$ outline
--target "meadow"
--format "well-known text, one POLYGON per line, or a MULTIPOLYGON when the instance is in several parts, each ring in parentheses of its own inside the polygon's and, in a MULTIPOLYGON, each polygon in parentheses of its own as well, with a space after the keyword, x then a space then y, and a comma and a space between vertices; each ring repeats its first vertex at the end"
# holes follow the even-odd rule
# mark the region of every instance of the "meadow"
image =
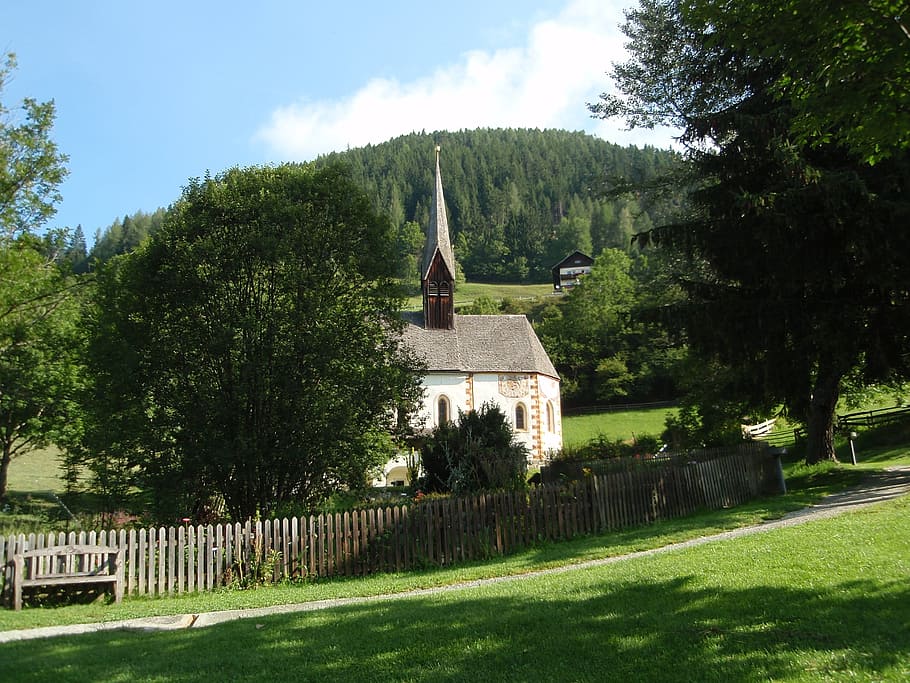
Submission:
POLYGON ((564 572, 449 592, 237 621, 199 630, 168 632, 115 631, 41 641, 39 658, 33 641, 0 644, 0 680, 196 681, 209 679, 215 670, 222 680, 378 680, 602 680, 606 679, 727 681, 906 680, 910 670, 910 591, 905 580, 910 568, 910 501, 907 497, 834 518, 591 568, 572 569, 573 564, 646 550, 774 519, 857 482, 866 470, 909 464, 906 427, 863 434, 859 442, 860 466, 831 464, 814 468, 787 461, 788 493, 740 506, 613 533, 539 545, 515 555, 453 567, 351 579, 283 583, 247 591, 227 590, 170 598, 128 599, 118 606, 102 602, 0 612, 0 630, 278 605, 320 600, 384 595, 562 567, 564 572))
MULTIPOLYGON (((414 681, 482 679, 500 681, 606 680, 667 681, 839 680, 900 681, 910 673, 910 587, 905 583, 910 561, 910 501, 906 498, 841 516, 749 536, 606 565, 444 593, 236 621, 198 630, 163 632, 113 631, 41 641, 37 658, 35 641, 0 644, 0 680, 208 681, 216 670, 220 680, 275 680, 414 681)), ((282 598, 312 599, 309 586, 287 587, 282 598)), ((109 618, 121 618, 112 607, 109 618)))
MULTIPOLYGON (((552 283, 538 284, 481 283, 476 282, 465 282, 457 285, 455 289, 455 307, 459 308, 471 304, 476 298, 487 297, 497 302, 508 299, 519 300, 536 299, 559 296, 554 293, 552 283)), ((422 298, 420 294, 408 298, 405 305, 405 310, 420 310, 422 306, 422 298)))
POLYGON ((599 438, 611 441, 615 440, 634 441, 637 436, 658 436, 665 430, 665 421, 668 415, 677 415, 678 409, 674 407, 646 407, 623 410, 608 410, 597 412, 572 415, 563 415, 562 425, 563 429, 563 442, 568 447, 577 447, 599 438))

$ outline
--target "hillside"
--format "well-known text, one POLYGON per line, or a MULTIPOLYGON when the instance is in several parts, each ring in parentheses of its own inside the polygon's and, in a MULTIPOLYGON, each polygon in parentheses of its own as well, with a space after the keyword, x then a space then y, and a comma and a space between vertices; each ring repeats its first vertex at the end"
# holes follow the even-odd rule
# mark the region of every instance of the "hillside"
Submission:
MULTIPOLYGON (((473 281, 522 283, 549 281, 551 266, 576 249, 595 255, 607 246, 628 249, 632 234, 664 219, 674 207, 675 198, 659 204, 629 196, 609 197, 609 191, 618 179, 645 182, 675 162, 676 154, 654 148, 621 147, 577 131, 512 129, 478 129, 473 131, 414 133, 379 144, 322 156, 313 162, 319 166, 339 161, 349 166, 355 180, 375 199, 376 207, 389 215, 396 229, 402 279, 417 286, 417 262, 422 250, 434 183, 434 145, 442 146, 441 168, 455 254, 466 278, 473 281)), ((98 235, 88 260, 105 261, 113 255, 130 251, 162 223, 165 209, 126 215, 98 235)))
POLYGON ((631 235, 666 217, 674 203, 646 204, 631 197, 609 198, 608 191, 617 179, 638 182, 649 180, 676 160, 674 153, 653 148, 620 147, 583 133, 554 130, 479 129, 470 131, 409 134, 383 143, 318 158, 317 165, 340 161, 349 165, 355 177, 376 200, 378 208, 388 213, 398 228, 403 277, 416 279, 416 262, 423 244, 423 230, 428 222, 434 175, 434 145, 442 146, 440 162, 455 254, 467 278, 474 281, 537 282, 547 281, 551 266, 576 248, 589 253, 599 253, 604 247, 628 248, 631 235))

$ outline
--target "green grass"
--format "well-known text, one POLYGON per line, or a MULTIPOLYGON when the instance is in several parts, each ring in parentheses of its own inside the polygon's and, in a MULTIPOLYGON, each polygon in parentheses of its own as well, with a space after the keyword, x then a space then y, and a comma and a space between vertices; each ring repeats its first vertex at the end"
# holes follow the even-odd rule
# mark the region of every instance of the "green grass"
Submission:
POLYGON ((473 680, 560 681, 566 680, 729 681, 906 680, 910 672, 910 587, 905 580, 910 570, 910 500, 905 499, 835 518, 621 563, 428 596, 232 622, 200 630, 152 633, 120 631, 59 638, 42 642, 14 642, 0 646, 0 680, 33 681, 179 681, 218 680, 281 680, 408 681, 473 680))
POLYGON ((632 440, 637 435, 648 435, 659 436, 665 428, 665 420, 668 414, 677 414, 678 408, 649 408, 645 409, 604 412, 592 414, 563 416, 562 423, 564 444, 569 447, 584 445, 590 441, 602 436, 608 440, 632 440))
MULTIPOLYGON (((527 573, 534 570, 563 566, 581 561, 618 556, 759 523, 817 502, 823 496, 857 482, 862 473, 859 469, 843 465, 808 471, 801 464, 787 464, 788 494, 755 501, 732 509, 713 511, 642 527, 594 536, 579 537, 567 542, 542 544, 511 556, 449 568, 399 574, 383 574, 365 578, 326 580, 296 584, 282 584, 250 591, 226 590, 167 598, 129 598, 119 605, 108 605, 103 602, 72 604, 51 608, 27 608, 19 613, 0 609, 0 631, 54 625, 116 620, 138 617, 236 609, 345 597, 362 597, 449 585, 463 581, 527 573)), ((910 457, 904 455, 903 463, 910 463, 910 457)))
POLYGON ((58 449, 53 447, 34 451, 12 460, 9 467, 8 478, 8 490, 25 493, 46 492, 52 491, 61 492, 63 487, 62 480, 63 473, 60 466, 58 449))
POLYGON ((4 505, 0 507, 0 536, 15 533, 35 533, 67 529, 66 522, 69 516, 59 497, 63 492, 64 486, 59 460, 59 451, 54 447, 31 452, 12 460, 8 473, 8 495, 4 505))
MULTIPOLYGON (((486 296, 496 301, 500 301, 504 299, 516 299, 539 298, 547 296, 555 296, 552 283, 542 284, 525 284, 486 283, 466 282, 456 286, 455 293, 455 306, 459 307, 470 304, 476 299, 482 296, 486 296)), ((422 297, 418 295, 409 297, 405 305, 406 310, 418 310, 422 308, 422 297)))

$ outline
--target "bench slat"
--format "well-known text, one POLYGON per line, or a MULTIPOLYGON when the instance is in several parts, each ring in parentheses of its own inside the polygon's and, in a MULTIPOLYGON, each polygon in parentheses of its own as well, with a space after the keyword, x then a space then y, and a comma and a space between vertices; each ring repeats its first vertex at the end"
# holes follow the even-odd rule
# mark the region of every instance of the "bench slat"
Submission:
POLYGON ((43 577, 34 579, 25 579, 20 583, 24 587, 31 587, 43 585, 68 585, 98 583, 115 583, 118 579, 116 575, 78 575, 74 576, 43 577))

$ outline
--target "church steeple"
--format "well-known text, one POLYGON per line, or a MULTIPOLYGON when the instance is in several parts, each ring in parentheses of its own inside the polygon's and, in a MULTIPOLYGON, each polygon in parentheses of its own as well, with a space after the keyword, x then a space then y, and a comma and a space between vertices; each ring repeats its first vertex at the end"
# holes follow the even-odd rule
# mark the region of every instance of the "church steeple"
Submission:
POLYGON ((440 169, 440 147, 436 146, 435 186, 427 235, 427 242, 421 272, 421 285, 423 293, 424 322, 426 329, 454 329, 454 303, 455 261, 450 239, 440 169))

